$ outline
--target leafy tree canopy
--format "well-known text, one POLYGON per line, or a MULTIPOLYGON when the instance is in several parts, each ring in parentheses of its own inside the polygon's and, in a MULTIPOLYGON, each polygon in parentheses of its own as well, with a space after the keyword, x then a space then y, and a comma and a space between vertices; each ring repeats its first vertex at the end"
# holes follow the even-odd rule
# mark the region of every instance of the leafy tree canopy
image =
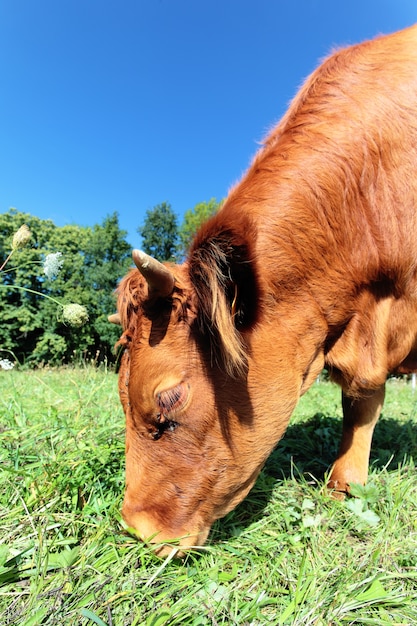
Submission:
POLYGON ((31 232, 31 239, 26 246, 16 250, 8 263, 0 273, 0 358, 12 353, 19 361, 35 364, 68 362, 76 358, 91 358, 99 360, 113 357, 113 347, 121 330, 107 321, 107 316, 115 310, 114 290, 118 281, 126 272, 131 263, 130 246, 125 240, 126 232, 119 228, 117 212, 109 216, 102 223, 91 228, 74 225, 58 227, 50 220, 42 220, 29 214, 12 209, 0 216, 0 266, 11 250, 13 236, 22 225, 26 224, 31 232), (76 303, 87 308, 89 322, 79 328, 74 328, 63 321, 62 305, 76 303), (47 254, 60 252, 60 267, 55 278, 44 273, 44 264, 47 254))
POLYGON ((190 209, 185 212, 183 221, 179 230, 179 257, 184 258, 187 254, 193 238, 195 235, 199 227, 208 219, 217 212, 221 205, 214 197, 207 202, 202 202, 195 205, 194 208, 190 209))
POLYGON ((171 205, 166 202, 162 202, 146 212, 146 217, 144 223, 137 230, 142 239, 142 245, 143 251, 160 261, 169 261, 174 259, 177 247, 178 237, 178 230, 177 217, 173 211, 171 205))

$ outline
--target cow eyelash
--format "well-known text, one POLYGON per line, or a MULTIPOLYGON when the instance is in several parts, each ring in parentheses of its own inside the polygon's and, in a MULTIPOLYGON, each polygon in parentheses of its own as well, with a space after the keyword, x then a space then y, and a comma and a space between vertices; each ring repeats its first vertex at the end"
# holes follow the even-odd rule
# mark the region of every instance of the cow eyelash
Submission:
POLYGON ((181 383, 172 388, 158 393, 156 398, 158 406, 163 417, 172 411, 178 409, 183 405, 187 398, 188 392, 188 387, 185 383, 181 383))
POLYGON ((188 397, 189 386, 184 383, 181 383, 167 390, 157 393, 156 397, 156 401, 159 410, 156 416, 155 424, 154 425, 156 429, 151 434, 152 438, 155 440, 159 440, 166 431, 172 432, 177 428, 178 423, 168 416, 179 409, 184 405, 188 397))

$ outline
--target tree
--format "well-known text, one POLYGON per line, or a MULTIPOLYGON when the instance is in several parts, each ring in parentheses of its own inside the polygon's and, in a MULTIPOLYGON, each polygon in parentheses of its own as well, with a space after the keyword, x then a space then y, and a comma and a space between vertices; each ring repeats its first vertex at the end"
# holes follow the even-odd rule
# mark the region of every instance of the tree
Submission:
POLYGON ((221 205, 214 197, 207 202, 202 202, 195 205, 194 208, 190 209, 185 212, 183 222, 179 230, 179 239, 180 243, 178 248, 179 258, 184 258, 187 254, 193 238, 195 235, 199 227, 208 219, 217 212, 221 205))
MULTIPOLYGON (((17 250, 0 275, 0 352, 9 351, 21 361, 34 350, 42 331, 43 318, 38 303, 41 298, 38 293, 48 295, 42 275, 42 257, 47 253, 45 243, 55 227, 51 221, 42 221, 28 214, 20 213, 13 209, 0 216, 0 256, 2 263, 12 248, 12 242, 13 236, 23 224, 27 225, 31 233, 31 240, 26 247, 17 250)), ((56 317, 55 305, 54 318, 56 317)))
POLYGON ((105 218, 102 224, 98 224, 93 227, 85 255, 84 266, 86 284, 90 287, 91 306, 97 312, 92 321, 92 335, 94 339, 93 350, 97 353, 110 357, 115 343, 120 335, 120 328, 108 322, 108 314, 116 311, 116 305, 114 291, 120 278, 125 275, 132 263, 131 247, 126 240, 127 231, 121 230, 119 226, 118 216, 116 212, 105 218))
POLYGON ((142 238, 142 245, 143 251, 160 261, 169 261, 174 259, 177 247, 178 237, 178 232, 177 217, 168 202, 162 202, 146 212, 146 217, 143 225, 136 230, 142 238))
POLYGON ((12 210, 0 216, 0 265, 11 250, 13 234, 25 223, 31 231, 31 240, 27 246, 14 252, 13 257, 0 273, 0 358, 12 353, 19 361, 35 365, 46 362, 52 364, 65 363, 81 358, 90 358, 96 360, 110 359, 114 356, 113 347, 120 334, 120 329, 107 321, 107 316, 115 311, 114 289, 131 264, 130 247, 125 238, 126 232, 119 228, 117 212, 107 217, 102 223, 91 228, 74 225, 58 227, 50 220, 42 220, 31 215, 12 210), (67 322, 62 314, 63 307, 75 302, 87 309, 89 320, 84 326, 76 328, 67 322), (56 276, 45 272, 45 258, 59 254, 60 266, 56 276))

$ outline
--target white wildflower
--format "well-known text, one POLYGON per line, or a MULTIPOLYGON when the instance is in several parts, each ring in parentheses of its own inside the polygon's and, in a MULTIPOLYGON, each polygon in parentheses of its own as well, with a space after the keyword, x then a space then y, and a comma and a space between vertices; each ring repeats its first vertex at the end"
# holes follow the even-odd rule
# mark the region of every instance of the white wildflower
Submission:
POLYGON ((14 363, 9 360, 10 359, 5 358, 0 360, 0 368, 4 370, 10 370, 14 368, 14 363))
POLYGON ((44 273, 50 280, 55 279, 63 265, 62 252, 57 252, 55 253, 51 253, 46 256, 43 266, 44 273))
POLYGON ((89 320, 87 309, 83 306, 75 303, 71 303, 63 306, 62 316, 64 323, 67 323, 72 326, 79 327, 85 324, 89 320))

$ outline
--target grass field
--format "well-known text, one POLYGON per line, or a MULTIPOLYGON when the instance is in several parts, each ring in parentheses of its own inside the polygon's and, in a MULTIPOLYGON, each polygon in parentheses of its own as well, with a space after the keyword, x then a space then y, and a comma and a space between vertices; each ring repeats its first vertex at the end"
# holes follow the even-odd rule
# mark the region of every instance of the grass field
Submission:
POLYGON ((0 625, 137 626, 185 625, 196 626, 284 624, 329 626, 333 625, 366 624, 397 626, 417 624, 417 477, 414 464, 417 454, 417 395, 406 382, 390 381, 383 414, 375 434, 369 485, 356 491, 357 497, 341 502, 331 500, 323 488, 323 478, 336 452, 341 423, 339 389, 328 383, 316 384, 302 399, 286 435, 270 459, 250 495, 236 510, 215 524, 207 546, 199 553, 191 552, 183 562, 171 556, 161 561, 147 548, 123 532, 119 516, 124 484, 124 422, 116 391, 116 374, 91 368, 30 371, 0 371, 0 625))

